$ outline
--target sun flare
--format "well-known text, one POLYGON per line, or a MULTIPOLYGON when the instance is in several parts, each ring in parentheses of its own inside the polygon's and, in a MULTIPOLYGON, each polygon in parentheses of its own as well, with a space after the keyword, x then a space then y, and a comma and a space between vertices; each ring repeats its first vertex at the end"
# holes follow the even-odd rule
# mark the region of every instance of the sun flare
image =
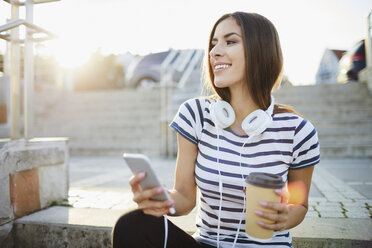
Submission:
POLYGON ((61 67, 70 69, 75 68, 84 64, 89 58, 93 51, 92 51, 78 42, 69 40, 59 39, 52 41, 48 42, 45 48, 47 54, 55 57, 58 63, 61 67))
POLYGON ((299 204, 299 205, 304 203, 307 196, 305 184, 301 181, 296 181, 292 182, 289 182, 287 186, 289 194, 289 203, 294 204, 299 204))

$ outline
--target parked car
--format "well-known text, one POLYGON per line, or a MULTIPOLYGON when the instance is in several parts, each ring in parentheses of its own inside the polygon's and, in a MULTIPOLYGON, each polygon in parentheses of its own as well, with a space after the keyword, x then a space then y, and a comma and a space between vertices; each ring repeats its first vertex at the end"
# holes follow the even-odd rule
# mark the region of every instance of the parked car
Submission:
POLYGON ((337 77, 337 82, 340 83, 354 82, 358 81, 358 73, 363 69, 366 67, 365 50, 365 44, 364 40, 362 40, 357 43, 348 51, 343 55, 339 63, 339 69, 337 77))
POLYGON ((134 88, 141 87, 151 86, 151 85, 159 82, 160 78, 160 65, 168 55, 170 51, 165 51, 167 52, 154 53, 143 56, 139 61, 137 61, 135 66, 132 72, 129 72, 128 79, 126 85, 128 87, 134 88))
MULTIPOLYGON (((162 66, 166 66, 166 73, 171 73, 169 79, 178 84, 182 78, 183 83, 190 77, 191 73, 197 72, 200 74, 200 66, 201 66, 203 50, 197 49, 183 49, 181 50, 169 50, 164 52, 148 54, 133 62, 128 68, 126 82, 126 86, 131 88, 146 87, 152 87, 158 85, 161 80, 162 66)), ((200 75, 198 76, 199 80, 200 75)))

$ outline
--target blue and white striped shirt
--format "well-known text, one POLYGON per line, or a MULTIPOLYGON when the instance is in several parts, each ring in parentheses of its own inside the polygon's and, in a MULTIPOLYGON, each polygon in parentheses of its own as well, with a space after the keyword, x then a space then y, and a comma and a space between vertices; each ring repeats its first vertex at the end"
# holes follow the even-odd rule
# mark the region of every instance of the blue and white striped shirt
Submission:
POLYGON ((312 124, 296 114, 288 113, 273 114, 273 121, 263 133, 252 138, 247 141, 248 136, 235 134, 230 128, 217 130, 210 117, 210 104, 213 100, 206 98, 195 98, 187 101, 181 105, 177 114, 170 125, 176 131, 191 142, 198 146, 198 153, 195 168, 195 179, 200 195, 198 207, 196 239, 204 243, 216 246, 217 242, 218 218, 220 200, 219 181, 222 180, 222 206, 220 218, 219 243, 221 247, 231 247, 238 229, 239 222, 241 221, 236 247, 291 247, 292 240, 288 230, 274 233, 273 239, 264 243, 251 240, 245 233, 245 214, 243 201, 244 197, 243 189, 245 185, 244 178, 252 172, 266 172, 281 175, 284 181, 287 181, 288 170, 305 168, 319 163, 319 144, 316 130, 312 124))

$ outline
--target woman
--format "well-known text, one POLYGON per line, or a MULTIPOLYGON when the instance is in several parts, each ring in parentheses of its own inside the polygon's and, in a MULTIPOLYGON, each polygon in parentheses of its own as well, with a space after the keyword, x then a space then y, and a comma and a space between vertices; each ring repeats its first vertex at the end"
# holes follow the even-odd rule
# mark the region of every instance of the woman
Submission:
POLYGON ((278 35, 272 23, 263 16, 252 13, 235 12, 221 17, 215 24, 210 35, 206 68, 209 82, 217 95, 205 98, 190 99, 183 104, 170 126, 177 131, 178 145, 178 154, 174 188, 169 192, 172 200, 161 202, 150 201, 149 198, 160 193, 164 189, 141 190, 139 183, 146 175, 140 174, 131 178, 130 183, 139 209, 120 218, 113 231, 113 247, 163 247, 165 238, 168 247, 292 247, 291 238, 287 229, 295 227, 304 219, 308 205, 308 197, 314 165, 319 162, 319 146, 317 134, 312 124, 282 105, 275 104, 271 93, 276 83, 281 82, 282 62, 282 55, 278 35), (300 202, 282 201, 281 203, 261 202, 263 208, 277 212, 254 211, 256 215, 275 222, 270 225, 262 221, 257 222, 258 226, 275 231, 272 240, 265 242, 258 242, 249 238, 245 232, 244 216, 245 196, 245 177, 252 172, 266 172, 282 176, 284 181, 301 183, 304 187, 304 200, 300 202), (196 206, 197 187, 200 191, 197 220, 197 232, 192 237, 168 221, 168 231, 164 233, 163 215, 169 214, 169 207, 174 206, 177 215, 186 215, 196 206))

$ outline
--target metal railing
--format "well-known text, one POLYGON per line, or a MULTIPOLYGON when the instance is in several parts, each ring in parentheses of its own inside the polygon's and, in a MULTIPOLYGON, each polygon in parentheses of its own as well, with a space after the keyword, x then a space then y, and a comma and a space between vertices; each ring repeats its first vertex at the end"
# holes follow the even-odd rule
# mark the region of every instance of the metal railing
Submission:
POLYGON ((14 0, 4 0, 11 5, 11 20, 0 27, 0 39, 6 40, 7 44, 7 51, 4 60, 4 74, 10 77, 10 117, 11 126, 10 137, 12 139, 17 139, 21 138, 20 120, 21 110, 20 73, 21 75, 20 66, 20 44, 24 43, 24 90, 23 94, 24 114, 24 138, 28 139, 33 138, 33 102, 34 80, 34 58, 33 43, 43 41, 47 39, 55 38, 56 36, 50 32, 38 26, 33 24, 33 5, 35 4, 52 2, 60 0, 39 0, 41 1, 29 0, 22 1, 14 0), (19 18, 19 6, 25 6, 25 10, 26 16, 25 20, 19 18), (26 28, 25 40, 20 39, 20 33, 19 28, 23 24, 26 28), (43 34, 46 36, 39 38, 33 36, 36 34, 43 34))
POLYGON ((181 51, 172 50, 161 65, 161 77, 159 85, 160 87, 161 109, 161 153, 165 156, 173 157, 174 151, 174 133, 168 126, 168 125, 174 116, 174 98, 173 100, 175 92, 185 89, 186 84, 189 80, 191 75, 195 69, 199 69, 197 65, 201 61, 203 54, 202 50, 191 49, 193 50, 179 50, 181 51), (175 82, 174 75, 177 72, 182 74, 178 82, 175 82))

